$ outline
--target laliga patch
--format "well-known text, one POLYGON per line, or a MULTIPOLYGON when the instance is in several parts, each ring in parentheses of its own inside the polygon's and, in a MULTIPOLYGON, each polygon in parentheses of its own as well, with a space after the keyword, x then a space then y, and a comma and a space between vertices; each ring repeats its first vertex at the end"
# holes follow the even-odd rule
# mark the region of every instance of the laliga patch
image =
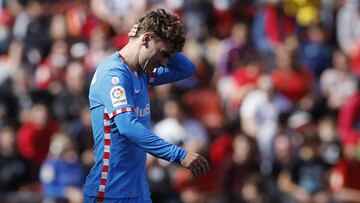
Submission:
POLYGON ((127 102, 124 88, 121 86, 115 86, 111 89, 110 94, 110 95, 113 107, 116 107, 122 105, 127 104, 127 102))
POLYGON ((112 77, 111 81, 113 85, 117 85, 119 82, 119 78, 117 77, 112 77))

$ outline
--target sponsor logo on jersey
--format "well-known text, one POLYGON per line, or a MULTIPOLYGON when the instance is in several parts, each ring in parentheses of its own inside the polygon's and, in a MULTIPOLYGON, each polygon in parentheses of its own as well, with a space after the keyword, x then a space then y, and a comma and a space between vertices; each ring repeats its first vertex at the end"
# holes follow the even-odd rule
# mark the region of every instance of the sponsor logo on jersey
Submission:
POLYGON ((123 87, 121 86, 115 86, 111 89, 110 94, 110 95, 113 107, 116 107, 122 105, 127 104, 127 102, 125 92, 123 87))
POLYGON ((119 78, 117 77, 112 77, 111 81, 113 85, 117 85, 119 82, 119 78))
POLYGON ((136 111, 135 109, 137 116, 138 117, 144 117, 150 114, 150 104, 148 103, 149 104, 145 104, 147 105, 143 108, 136 107, 136 111))
POLYGON ((136 94, 140 93, 141 89, 134 89, 134 93, 136 94))

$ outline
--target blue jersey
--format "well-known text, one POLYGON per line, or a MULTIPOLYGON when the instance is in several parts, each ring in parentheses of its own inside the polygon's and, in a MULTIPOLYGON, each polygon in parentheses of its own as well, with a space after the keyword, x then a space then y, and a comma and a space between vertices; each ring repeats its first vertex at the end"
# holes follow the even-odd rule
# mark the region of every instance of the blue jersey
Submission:
POLYGON ((177 53, 169 59, 167 67, 158 67, 151 75, 140 71, 136 73, 131 70, 121 59, 120 54, 117 52, 104 60, 98 67, 91 82, 89 94, 91 116, 93 132, 95 162, 87 178, 84 188, 84 195, 99 198, 129 198, 142 196, 146 197, 150 197, 147 181, 145 164, 147 152, 157 157, 173 162, 179 162, 185 157, 186 153, 184 149, 163 140, 150 131, 150 106, 148 94, 148 86, 157 85, 173 82, 191 76, 195 68, 193 63, 180 53, 177 53))

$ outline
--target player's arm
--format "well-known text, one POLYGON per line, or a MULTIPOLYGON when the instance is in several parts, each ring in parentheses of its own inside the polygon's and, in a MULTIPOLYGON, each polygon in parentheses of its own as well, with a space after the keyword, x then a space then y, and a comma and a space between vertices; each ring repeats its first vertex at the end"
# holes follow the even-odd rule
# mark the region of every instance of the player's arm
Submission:
MULTIPOLYGON (((187 153, 184 149, 173 144, 171 144, 160 138, 154 134, 138 120, 136 113, 132 111, 116 114, 118 115, 111 114, 110 118, 113 119, 120 133, 128 138, 135 144, 149 153, 155 156, 172 162, 176 162, 181 164, 185 167, 190 169, 195 175, 199 175, 204 174, 209 167, 206 159, 195 153, 187 153)), ((119 109, 128 108, 133 108, 134 106, 131 85, 131 80, 126 72, 118 70, 115 70, 111 73, 110 73, 100 80, 101 84, 99 87, 98 91, 108 112, 115 112, 119 109)))
POLYGON ((155 135, 146 127, 140 122, 134 112, 125 112, 127 113, 120 114, 114 117, 113 119, 120 133, 130 139, 134 143, 141 148, 142 148, 147 152, 157 157, 167 160, 171 162, 175 162, 179 163, 185 157, 186 153, 184 149, 177 146, 169 143, 155 135))
MULTIPOLYGON (((159 67, 155 69, 152 73, 148 75, 148 84, 152 86, 158 85, 175 82, 182 79, 189 77, 194 73, 195 69, 195 64, 190 61, 185 55, 180 52, 178 52, 170 56, 170 57, 166 66, 164 67, 159 67)), ((135 37, 137 33, 138 28, 138 24, 135 24, 131 29, 128 34, 129 37, 135 37)))
POLYGON ((185 55, 180 52, 177 52, 169 58, 167 65, 164 67, 159 67, 155 69, 154 69, 153 73, 149 75, 149 85, 153 86, 155 85, 159 85, 173 82, 189 77, 193 74, 195 70, 195 66, 185 55))
POLYGON ((196 153, 187 153, 184 149, 173 144, 171 144, 160 138, 154 134, 140 122, 138 120, 134 112, 127 112, 122 114, 117 115, 113 118, 120 133, 124 135, 130 139, 134 143, 138 146, 154 156, 160 158, 167 160, 171 162, 175 162, 180 164, 185 167, 191 170, 194 175, 203 175, 209 168, 208 161, 200 155, 196 153))

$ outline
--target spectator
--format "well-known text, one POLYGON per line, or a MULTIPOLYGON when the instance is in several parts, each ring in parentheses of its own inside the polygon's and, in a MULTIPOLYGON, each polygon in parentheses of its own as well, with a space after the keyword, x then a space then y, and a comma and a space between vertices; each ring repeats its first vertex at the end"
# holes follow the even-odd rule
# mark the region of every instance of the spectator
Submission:
POLYGON ((54 112, 56 117, 63 122, 68 121, 79 118, 82 107, 88 105, 86 85, 86 75, 83 63, 77 62, 71 62, 67 67, 65 75, 65 87, 61 91, 55 98, 53 106, 54 112))
POLYGON ((257 158, 256 145, 247 137, 243 135, 237 135, 234 139, 232 145, 233 153, 224 159, 222 164, 219 170, 219 179, 216 184, 220 193, 221 202, 234 202, 251 202, 255 199, 261 200, 261 188, 259 188, 259 184, 253 181, 255 177, 259 178, 260 172, 260 167, 256 158, 257 158), (252 188, 253 192, 248 194, 247 190, 248 188, 252 188))
POLYGON ((253 50, 251 43, 249 39, 249 29, 247 25, 243 23, 237 23, 232 27, 232 31, 230 36, 222 41, 220 45, 220 51, 221 55, 219 57, 219 61, 216 70, 217 74, 221 76, 225 76, 232 73, 235 69, 244 65, 244 57, 249 55, 253 50))
POLYGON ((289 51, 286 47, 282 46, 277 49, 276 54, 276 68, 272 72, 272 77, 275 88, 277 90, 285 96, 292 102, 295 104, 299 104, 308 101, 312 101, 311 97, 312 93, 311 88, 314 83, 314 79, 311 73, 305 69, 301 67, 297 60, 296 61, 295 53, 289 51))
POLYGON ((347 0, 344 6, 341 8, 339 10, 337 18, 337 39, 342 50, 350 59, 351 63, 350 62, 351 72, 356 75, 360 77, 360 71, 359 67, 360 61, 360 25, 359 27, 360 21, 360 13, 359 15, 360 3, 356 0, 347 0))
POLYGON ((23 45, 21 42, 17 41, 11 41, 11 42, 8 49, 7 55, 3 55, 0 59, 0 70, 2 73, 0 76, 0 84, 4 83, 8 80, 15 76, 16 72, 20 69, 23 68, 23 63, 22 58, 23 54, 23 45))
POLYGON ((278 131, 277 127, 279 114, 285 112, 289 111, 292 107, 290 101, 283 96, 279 94, 275 91, 273 86, 272 81, 269 75, 262 75, 258 82, 258 89, 250 92, 246 95, 242 104, 239 110, 240 116, 240 120, 242 128, 245 134, 255 139, 259 148, 260 153, 262 161, 263 170, 266 170, 267 165, 275 158, 270 147, 273 140, 278 131))
POLYGON ((42 58, 46 56, 49 52, 51 47, 51 40, 48 32, 51 20, 51 17, 48 9, 46 8, 47 4, 43 3, 40 1, 35 0, 33 1, 26 1, 25 6, 24 14, 24 18, 19 19, 19 26, 22 31, 23 36, 20 36, 19 40, 24 40, 26 48, 30 63, 34 65, 40 62, 42 58))
POLYGON ((46 198, 46 201, 53 201, 58 202, 62 200, 68 201, 70 203, 82 203, 82 185, 84 184, 85 178, 84 174, 82 170, 82 165, 77 153, 76 147, 70 139, 66 135, 62 134, 55 134, 52 138, 49 149, 49 153, 46 159, 43 163, 41 167, 40 175, 40 179, 42 184, 42 189, 46 198))
POLYGON ((67 32, 66 19, 64 15, 58 14, 56 14, 52 17, 51 22, 49 29, 49 32, 50 36, 53 41, 58 41, 65 40, 67 36, 67 32))
POLYGON ((223 113, 221 109, 221 103, 219 95, 216 91, 209 88, 200 88, 196 89, 187 92, 183 95, 183 99, 184 103, 188 108, 188 112, 191 112, 190 116, 194 117, 204 124, 205 128, 210 132, 218 131, 220 129, 223 122, 223 113), (205 104, 204 101, 208 101, 205 104))
POLYGON ((78 118, 68 121, 68 125, 64 128, 66 133, 73 142, 84 166, 85 174, 88 174, 94 162, 93 145, 92 132, 93 134, 91 123, 91 116, 89 110, 89 105, 84 105, 86 106, 82 106, 78 118))
POLYGON ((68 44, 64 41, 60 40, 53 43, 49 54, 36 68, 34 75, 35 83, 37 89, 42 90, 47 90, 51 92, 58 93, 60 90, 61 82, 63 81, 64 69, 67 64, 69 59, 68 50, 68 44))
POLYGON ((18 106, 17 105, 16 98, 11 90, 9 86, 2 85, 1 87, 0 85, 0 128, 8 123, 10 123, 16 125, 17 123, 17 117, 12 115, 17 115, 18 111, 17 110, 18 106))
POLYGON ((172 143, 179 145, 183 145, 185 149, 196 152, 200 153, 205 152, 208 144, 209 138, 205 129, 203 125, 198 121, 188 116, 186 112, 186 108, 180 103, 175 100, 170 99, 164 103, 165 118, 157 123, 154 127, 154 133, 160 137, 172 143))
POLYGON ((336 200, 342 202, 358 202, 360 198, 360 185, 358 180, 360 179, 359 175, 357 172, 360 168, 360 164, 357 152, 359 148, 359 138, 357 137, 356 139, 347 142, 343 147, 343 156, 339 162, 335 165, 330 175, 330 186, 336 200))
MULTIPOLYGON (((360 92, 358 88, 358 91, 356 92, 352 95, 348 97, 341 107, 339 113, 338 121, 337 125, 340 137, 341 142, 345 145, 350 144, 356 142, 360 136, 360 132, 359 129, 358 124, 360 117, 359 111, 360 105, 360 92)), ((360 81, 359 79, 357 82, 359 87, 360 81)))
POLYGON ((192 1, 185 1, 186 3, 184 6, 185 9, 182 11, 184 12, 183 16, 185 25, 185 29, 189 31, 188 34, 190 38, 194 38, 198 41, 204 41, 206 37, 212 34, 214 29, 212 25, 215 23, 213 13, 213 5, 211 1, 210 0, 202 1, 190 0, 192 1))
POLYGON ((31 75, 29 71, 25 69, 19 69, 16 73, 12 79, 12 86, 11 90, 15 97, 17 102, 16 103, 16 114, 17 114, 16 118, 17 118, 19 123, 22 123, 26 121, 30 115, 31 108, 35 102, 33 97, 35 92, 32 89, 32 80, 31 75))
POLYGON ((236 70, 234 70, 228 78, 224 77, 219 83, 219 90, 224 101, 225 112, 227 117, 234 117, 234 112, 236 112, 243 100, 246 95, 250 92, 256 88, 259 78, 263 71, 263 67, 262 60, 257 53, 251 52, 251 57, 249 54, 245 60, 243 66, 239 66, 236 70), (224 80, 229 80, 228 84, 225 83, 224 87, 224 80))
POLYGON ((298 179, 298 168, 300 161, 295 152, 292 148, 291 141, 287 135, 280 135, 275 138, 274 142, 274 146, 275 160, 273 161, 271 174, 268 180, 267 184, 267 188, 274 199, 273 201, 284 203, 297 202, 306 202, 310 201, 310 194, 297 183, 298 179))
POLYGON ((24 98, 29 96, 29 91, 23 92, 22 91, 23 95, 19 95, 19 84, 23 83, 27 85, 29 80, 26 80, 26 75, 23 81, 17 81, 19 77, 23 76, 26 71, 26 67, 23 58, 24 49, 23 44, 19 41, 12 40, 7 50, 7 54, 0 56, 0 73, 0 106, 3 106, 4 108, 0 114, 0 123, 12 123, 15 127, 18 123, 18 111, 23 108, 25 104, 21 101, 27 100, 24 98), (1 114, 6 115, 7 118, 1 118, 1 114))
POLYGON ((146 0, 132 1, 127 0, 125 1, 119 2, 115 0, 106 1, 104 0, 90 0, 90 7, 95 15, 100 19, 106 22, 114 28, 119 33, 123 32, 127 32, 141 15, 142 15, 145 10, 145 7, 147 2, 146 0), (131 10, 133 12, 127 12, 131 10))
POLYGON ((265 0, 262 4, 257 10, 254 20, 252 28, 252 34, 254 43, 257 49, 265 56, 267 63, 267 69, 272 69, 274 65, 274 61, 272 60, 273 54, 277 47, 283 43, 288 36, 295 34, 296 28, 296 23, 294 19, 285 14, 281 4, 278 0, 271 1, 265 0))
POLYGON ((153 88, 149 90, 150 98, 150 106, 152 117, 152 122, 156 123, 163 119, 164 119, 165 115, 164 114, 164 106, 165 102, 175 95, 171 92, 175 90, 173 84, 166 84, 164 85, 158 86, 153 88))
POLYGON ((301 162, 298 167, 298 174, 296 174, 298 177, 298 185, 308 193, 309 193, 312 199, 320 198, 318 197, 325 195, 326 191, 326 181, 325 177, 327 172, 325 163, 320 159, 318 146, 320 145, 320 141, 319 137, 315 134, 316 135, 311 135, 305 136, 301 147, 299 153, 301 162))
POLYGON ((1 202, 1 197, 7 193, 15 191, 19 189, 29 183, 28 176, 28 164, 25 159, 20 156, 17 151, 15 137, 16 139, 16 134, 14 129, 10 126, 6 126, 0 129, 0 200, 1 202))
POLYGON ((153 202, 162 203, 173 202, 171 201, 177 202, 177 199, 180 199, 174 191, 174 187, 172 181, 170 171, 171 173, 171 168, 166 167, 166 165, 160 164, 157 158, 150 155, 148 155, 147 158, 147 173, 152 200, 153 202))
POLYGON ((356 89, 356 78, 350 73, 349 68, 349 63, 348 59, 342 51, 338 50, 333 54, 333 67, 328 69, 324 71, 320 78, 320 87, 322 95, 326 98, 326 106, 331 110, 337 112, 342 105, 347 99, 351 95, 355 93, 356 89))
POLYGON ((306 37, 299 50, 302 61, 307 69, 308 67, 317 79, 319 78, 323 71, 331 66, 332 48, 326 44, 326 31, 324 26, 320 25, 312 25, 306 28, 306 37))
POLYGON ((322 160, 328 167, 332 167, 333 166, 339 161, 341 155, 342 147, 341 149, 340 139, 338 134, 336 131, 336 126, 335 117, 327 116, 323 116, 325 117, 320 118, 317 125, 317 134, 318 134, 321 141, 319 148, 320 155, 322 160))
POLYGON ((58 128, 57 123, 53 121, 49 118, 48 111, 47 107, 44 104, 38 103, 32 106, 30 119, 21 125, 17 133, 17 146, 21 155, 29 162, 31 168, 31 172, 30 179, 37 181, 38 179, 38 174, 40 166, 45 159, 47 155, 52 134, 56 132, 58 128))

